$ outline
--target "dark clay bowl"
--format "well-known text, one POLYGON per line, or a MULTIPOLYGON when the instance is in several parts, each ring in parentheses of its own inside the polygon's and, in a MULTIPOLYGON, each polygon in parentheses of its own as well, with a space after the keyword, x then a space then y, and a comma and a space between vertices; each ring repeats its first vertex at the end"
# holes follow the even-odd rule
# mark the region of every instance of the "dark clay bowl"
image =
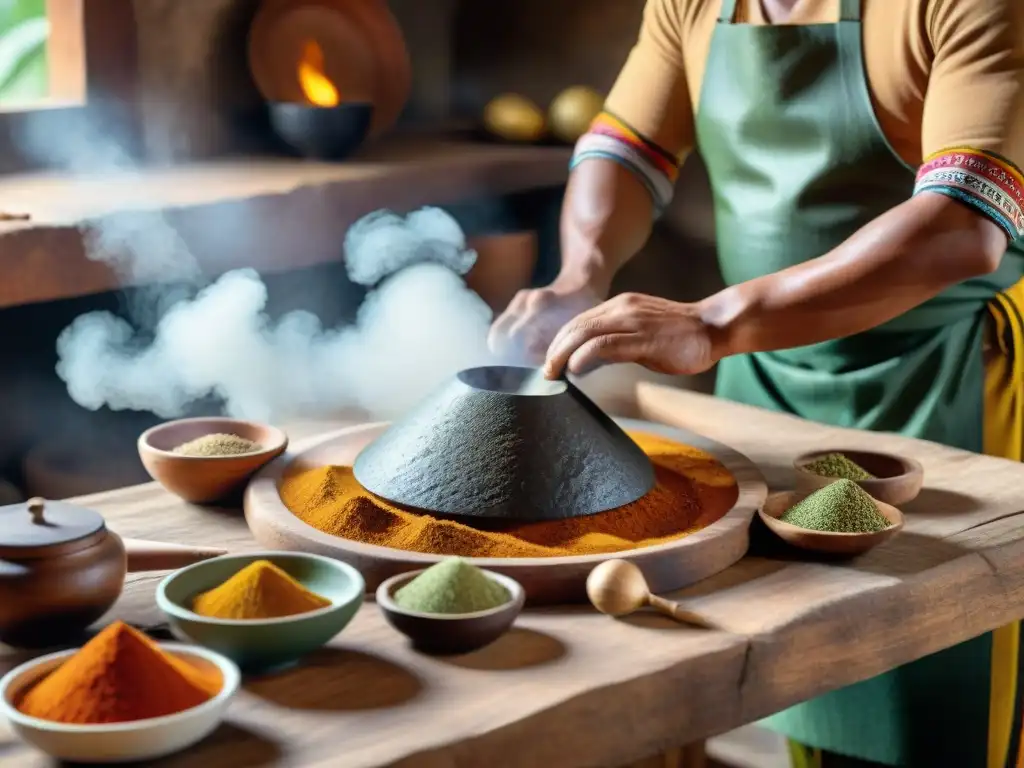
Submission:
POLYGON ((834 482, 836 478, 823 477, 805 469, 806 465, 828 454, 840 453, 876 477, 874 480, 855 481, 859 486, 875 499, 889 505, 900 506, 912 501, 921 491, 924 474, 922 465, 914 459, 892 454, 839 449, 818 450, 799 456, 794 462, 797 478, 797 489, 808 492, 820 489, 834 482))
POLYGON ((319 107, 307 104, 276 102, 269 104, 270 122, 277 135, 296 152, 306 158, 322 160, 341 160, 347 158, 361 146, 367 136, 373 116, 373 104, 358 102, 345 103, 334 107, 319 107))
POLYGON ((525 601, 525 591, 519 583, 509 577, 489 571, 483 571, 485 575, 504 586, 511 596, 509 602, 492 609, 466 614, 434 614, 411 611, 398 606, 393 599, 393 593, 426 570, 422 569, 397 575, 382 582, 376 592, 376 601, 386 620, 391 626, 409 638, 415 648, 425 653, 436 655, 452 655, 472 652, 490 644, 508 631, 521 611, 525 601))
POLYGON ((621 428, 567 380, 546 381, 534 367, 489 366, 464 370, 365 448, 354 462, 354 476, 367 490, 393 503, 445 515, 515 521, 566 519, 603 512, 633 502, 649 492, 654 484, 654 470, 648 457, 621 428))

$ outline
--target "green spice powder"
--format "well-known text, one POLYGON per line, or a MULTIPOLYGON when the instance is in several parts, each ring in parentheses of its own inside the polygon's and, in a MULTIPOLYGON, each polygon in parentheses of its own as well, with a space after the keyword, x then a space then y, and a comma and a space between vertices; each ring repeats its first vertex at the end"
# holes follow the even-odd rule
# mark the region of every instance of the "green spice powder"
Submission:
POLYGON ((831 478, 847 479, 856 481, 876 479, 874 475, 868 472, 856 463, 840 453, 832 453, 821 457, 803 467, 816 475, 831 478))
POLYGON ((508 602, 511 596, 506 588, 487 576, 484 572, 460 558, 448 558, 432 566, 393 594, 393 599, 399 607, 418 612, 440 614, 455 614, 470 613, 495 608, 508 602))
POLYGON ((784 522, 807 529, 830 532, 866 533, 879 531, 889 527, 890 523, 878 510, 871 496, 851 480, 841 479, 808 496, 785 512, 780 519, 784 522))

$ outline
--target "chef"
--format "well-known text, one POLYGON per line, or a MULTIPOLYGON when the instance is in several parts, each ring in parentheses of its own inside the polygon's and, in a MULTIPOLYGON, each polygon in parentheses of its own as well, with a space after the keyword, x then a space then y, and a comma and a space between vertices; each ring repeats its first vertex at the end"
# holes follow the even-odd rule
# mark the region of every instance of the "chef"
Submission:
MULTIPOLYGON (((491 329, 493 346, 524 348, 543 359, 548 376, 627 361, 669 374, 696 374, 716 366, 718 396, 835 425, 900 433, 1021 461, 1024 438, 1024 121, 1024 0, 648 0, 640 36, 600 116, 576 147, 563 211, 561 272, 551 286, 519 294, 491 329), (653 296, 626 294, 605 301, 613 276, 643 245, 658 214, 670 201, 679 164, 695 149, 707 165, 713 192, 720 266, 728 288, 697 303, 677 303, 653 296)), ((1024 765, 1020 628, 1018 623, 777 714, 766 724, 790 737, 794 768, 877 765, 934 768, 1011 768, 1024 765)))

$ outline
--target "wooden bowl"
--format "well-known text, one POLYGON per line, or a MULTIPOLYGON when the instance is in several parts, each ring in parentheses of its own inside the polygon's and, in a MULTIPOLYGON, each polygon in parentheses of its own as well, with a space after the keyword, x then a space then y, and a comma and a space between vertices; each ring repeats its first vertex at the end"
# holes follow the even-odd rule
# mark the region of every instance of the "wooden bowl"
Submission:
POLYGON ((521 611, 525 602, 525 590, 517 581, 497 573, 482 571, 485 575, 505 587, 512 598, 504 604, 492 609, 465 614, 436 614, 413 611, 398 606, 393 599, 395 592, 426 569, 395 575, 381 583, 376 592, 376 601, 388 623, 411 640, 415 648, 429 654, 442 655, 468 653, 493 643, 510 628, 521 611))
POLYGON ((902 513, 895 507, 875 499, 876 508, 892 524, 887 528, 873 533, 837 533, 811 530, 783 522, 779 518, 795 504, 808 496, 809 492, 783 492, 769 495, 764 505, 758 512, 759 516, 769 529, 789 544, 802 549, 831 555, 854 556, 862 554, 893 537, 903 528, 904 520, 902 513))
POLYGON ((156 426, 144 432, 138 439, 139 455, 149 475, 172 493, 191 503, 209 503, 219 500, 240 489, 253 474, 284 451, 289 443, 286 434, 277 428, 252 422, 220 417, 202 417, 171 421, 156 426), (262 447, 259 451, 241 455, 206 457, 187 456, 173 453, 175 447, 202 436, 217 433, 234 434, 257 443, 262 447))
MULTIPOLYGON (((368 590, 375 590, 383 581, 399 573, 421 570, 445 559, 445 555, 407 551, 349 540, 317 530, 296 517, 283 503, 278 487, 288 469, 351 464, 363 449, 387 430, 387 423, 352 426, 332 434, 315 437, 266 466, 247 487, 244 504, 246 520, 256 541, 267 549, 311 552, 342 560, 357 568, 366 580, 368 590)), ((658 435, 709 452, 725 466, 736 480, 738 495, 732 508, 697 532, 662 544, 615 553, 615 557, 633 562, 642 568, 652 591, 658 594, 682 588, 730 567, 747 553, 750 522, 767 495, 764 479, 757 467, 744 456, 726 446, 683 429, 630 419, 615 419, 626 430, 658 435)), ((473 565, 511 577, 523 586, 532 605, 587 602, 585 583, 593 568, 610 557, 607 553, 554 557, 508 558, 497 557, 473 558, 473 565)))
POLYGON ((912 458, 892 454, 839 449, 829 449, 803 454, 794 461, 798 489, 809 492, 825 487, 838 478, 823 477, 805 469, 806 465, 828 454, 839 453, 851 460, 873 475, 877 479, 854 481, 876 500, 895 506, 904 505, 917 497, 923 485, 924 473, 922 465, 912 458))
POLYGON ((230 702, 240 686, 240 671, 231 661, 209 650, 175 643, 160 643, 161 648, 186 663, 201 668, 217 668, 224 682, 218 694, 202 704, 171 715, 134 721, 109 724, 83 725, 57 723, 25 715, 15 705, 26 690, 54 670, 77 650, 69 650, 43 656, 19 666, 0 679, 0 714, 6 718, 15 734, 44 753, 63 761, 109 764, 155 759, 183 750, 202 740, 219 726, 230 702))

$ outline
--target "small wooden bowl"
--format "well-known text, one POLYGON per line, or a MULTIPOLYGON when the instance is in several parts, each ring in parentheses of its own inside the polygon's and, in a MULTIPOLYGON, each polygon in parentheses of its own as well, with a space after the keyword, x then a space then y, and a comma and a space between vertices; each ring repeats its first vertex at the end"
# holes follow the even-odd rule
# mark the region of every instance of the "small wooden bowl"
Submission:
POLYGON ((77 650, 69 650, 43 656, 19 666, 0 679, 0 714, 10 722, 12 730, 22 739, 52 757, 70 762, 110 764, 156 759, 185 749, 202 740, 219 726, 230 702, 240 686, 240 671, 231 661, 212 651, 176 643, 159 643, 163 650, 196 667, 219 670, 223 680, 222 688, 217 695, 202 704, 171 715, 122 723, 87 725, 57 723, 25 715, 15 705, 25 691, 55 669, 77 650))
POLYGON ((904 520, 902 513, 895 507, 875 499, 876 508, 892 524, 887 528, 873 533, 840 533, 811 530, 783 522, 779 518, 795 504, 808 496, 810 492, 783 492, 769 495, 762 509, 758 511, 760 518, 770 530, 791 545, 803 549, 832 555, 853 556, 862 554, 893 537, 903 528, 904 520))
POLYGON ((393 599, 394 593, 426 569, 396 575, 382 582, 376 592, 376 601, 388 623, 411 640, 415 648, 428 654, 445 655, 468 653, 493 643, 510 628, 521 611, 525 601, 525 591, 518 582, 506 576, 485 570, 485 575, 504 586, 512 597, 508 602, 493 609, 465 614, 433 614, 407 610, 397 605, 393 599))
POLYGON ((165 422, 144 432, 138 439, 138 451, 143 464, 151 477, 172 493, 189 502, 202 504, 217 501, 240 489, 256 471, 285 451, 288 443, 286 434, 277 428, 252 422, 227 418, 191 418, 165 422), (174 453, 173 449, 184 443, 203 436, 218 433, 232 434, 258 443, 262 450, 241 455, 206 457, 188 456, 174 453))
POLYGON ((860 466, 877 478, 872 480, 854 481, 875 499, 890 505, 898 506, 908 503, 917 497, 923 485, 924 473, 922 465, 914 459, 893 454, 837 449, 813 451, 800 456, 794 461, 798 490, 813 491, 825 487, 837 479, 818 475, 806 469, 806 465, 824 456, 835 453, 841 454, 860 466))

